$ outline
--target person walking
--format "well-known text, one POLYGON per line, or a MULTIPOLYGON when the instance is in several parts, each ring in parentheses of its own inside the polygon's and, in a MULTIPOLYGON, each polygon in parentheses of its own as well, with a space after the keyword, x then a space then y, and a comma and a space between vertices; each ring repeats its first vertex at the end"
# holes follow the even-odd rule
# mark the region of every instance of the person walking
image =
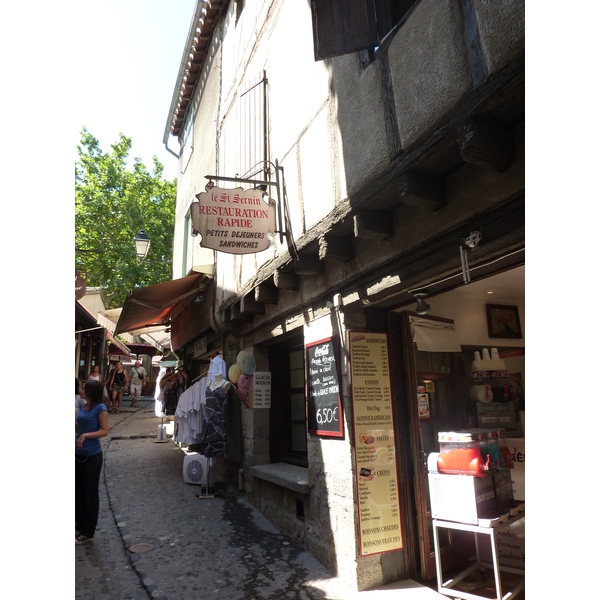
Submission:
POLYGON ((94 365, 96 366, 93 366, 92 371, 88 377, 88 380, 95 380, 100 382, 101 378, 98 365, 94 365))
POLYGON ((141 398, 142 391, 146 384, 146 378, 147 374, 145 368, 140 365, 140 361, 136 360, 135 364, 130 371, 131 379, 131 393, 132 401, 131 406, 137 406, 141 398))
POLYGON ((117 362, 111 378, 109 387, 111 396, 111 401, 113 405, 111 412, 114 413, 119 414, 123 394, 127 389, 129 383, 127 372, 124 370, 121 362, 117 362))
POLYGON ((85 382, 85 394, 87 401, 86 405, 82 407, 76 419, 75 464, 75 497, 76 545, 85 543, 93 539, 98 521, 99 505, 99 482, 103 459, 102 448, 100 438, 108 435, 108 420, 106 406, 102 401, 103 397, 103 387, 101 382, 93 380, 85 382))
POLYGON ((85 382, 80 386, 79 379, 75 378, 76 383, 75 388, 75 415, 76 419, 82 407, 86 406, 86 401, 84 389, 85 382))
POLYGON ((103 381, 104 387, 103 397, 106 404, 108 408, 108 412, 112 412, 113 408, 112 400, 111 383, 114 373, 115 369, 114 365, 113 367, 107 367, 108 373, 103 381))

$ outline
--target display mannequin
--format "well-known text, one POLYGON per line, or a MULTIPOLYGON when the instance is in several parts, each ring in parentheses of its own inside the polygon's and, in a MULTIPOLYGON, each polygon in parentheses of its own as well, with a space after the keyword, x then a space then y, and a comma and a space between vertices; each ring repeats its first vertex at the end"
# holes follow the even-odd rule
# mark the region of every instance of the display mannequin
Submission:
POLYGON ((224 411, 224 408, 227 401, 227 393, 231 387, 231 383, 223 377, 220 373, 216 373, 214 379, 209 382, 206 389, 206 402, 204 410, 204 421, 201 435, 200 448, 202 454, 207 457, 226 456, 226 447, 227 435, 224 411))
POLYGON ((226 393, 231 387, 231 383, 227 380, 223 378, 223 377, 220 373, 216 373, 214 379, 208 384, 209 388, 213 391, 221 386, 226 393))

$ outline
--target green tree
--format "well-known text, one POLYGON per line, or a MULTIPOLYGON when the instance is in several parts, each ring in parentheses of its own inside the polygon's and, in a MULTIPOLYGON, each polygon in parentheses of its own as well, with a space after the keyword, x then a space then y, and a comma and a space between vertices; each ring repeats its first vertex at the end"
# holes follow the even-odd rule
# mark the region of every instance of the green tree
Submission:
POLYGON ((171 280, 171 267, 176 199, 176 180, 170 181, 162 179, 163 166, 154 155, 152 174, 139 159, 135 158, 132 170, 127 169, 126 160, 133 144, 130 138, 120 134, 117 142, 111 145, 111 153, 103 153, 96 138, 84 127, 81 132, 81 143, 77 146, 78 156, 75 166, 75 220, 76 268, 84 268, 88 276, 87 283, 88 287, 99 286, 105 288, 110 308, 122 306, 129 290, 171 280), (142 228, 147 232, 151 242, 146 260, 140 263, 136 256, 134 238, 142 228))

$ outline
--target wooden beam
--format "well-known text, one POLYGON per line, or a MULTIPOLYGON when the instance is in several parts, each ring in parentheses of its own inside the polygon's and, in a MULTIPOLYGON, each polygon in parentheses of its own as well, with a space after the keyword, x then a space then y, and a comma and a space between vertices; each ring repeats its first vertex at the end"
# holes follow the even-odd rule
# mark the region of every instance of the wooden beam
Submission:
POLYGON ((493 169, 499 172, 505 171, 512 163, 515 151, 512 132, 484 122, 473 120, 469 120, 459 127, 458 143, 462 159, 466 162, 493 169))
POLYGON ((312 255, 300 255, 299 261, 296 264, 294 271, 297 275, 311 276, 318 275, 322 275, 325 271, 325 267, 324 263, 320 261, 318 256, 312 255))
POLYGON ((225 308, 221 313, 221 322, 224 323, 230 323, 231 321, 229 308, 225 308))
POLYGON ((254 298, 256 302, 268 304, 277 304, 279 299, 279 291, 272 283, 263 282, 255 287, 254 292, 254 298))
POLYGON ((409 170, 399 176, 398 181, 398 185, 399 193, 402 203, 434 211, 443 207, 446 203, 445 187, 443 178, 433 174, 413 170, 409 170))
POLYGON ((246 322, 253 321, 253 314, 243 313, 240 308, 240 303, 234 303, 230 308, 231 321, 239 321, 246 322))
POLYGON ((297 290, 299 287, 299 280, 298 276, 295 272, 291 271, 287 271, 275 270, 273 277, 274 283, 277 288, 284 289, 297 290))
POLYGON ((388 210, 362 210, 354 215, 354 237, 362 239, 376 239, 381 240, 386 239, 392 236, 394 232, 393 224, 392 211, 388 210))
POLYGON ((352 243, 352 238, 349 236, 336 236, 328 235, 319 237, 319 260, 345 262, 350 260, 354 257, 354 253, 352 243))
POLYGON ((254 294, 242 297, 240 301, 240 312, 243 314, 265 314, 265 307, 263 303, 256 302, 254 299, 254 294))

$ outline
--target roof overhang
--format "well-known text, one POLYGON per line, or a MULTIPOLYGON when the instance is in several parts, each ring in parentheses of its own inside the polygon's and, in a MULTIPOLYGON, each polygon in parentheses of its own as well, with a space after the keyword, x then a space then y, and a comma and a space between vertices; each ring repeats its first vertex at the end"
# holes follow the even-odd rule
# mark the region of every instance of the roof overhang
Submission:
POLYGON ((115 330, 115 334, 121 334, 125 332, 136 332, 145 328, 163 327, 169 325, 172 319, 196 296, 206 289, 206 276, 201 273, 194 273, 185 277, 154 285, 135 289, 129 292, 119 317, 115 330))
POLYGON ((104 327, 100 324, 98 322, 95 316, 84 306, 80 302, 76 300, 75 305, 75 334, 77 335, 79 332, 88 334, 95 338, 101 339, 100 338, 104 337, 104 327))
POLYGON ((225 0, 216 0, 208 1, 197 0, 194 13, 188 34, 173 94, 163 138, 163 143, 167 145, 170 132, 174 137, 178 136, 183 126, 188 107, 192 99, 195 88, 200 76, 201 67, 207 54, 217 18, 224 5, 229 3, 225 0))

